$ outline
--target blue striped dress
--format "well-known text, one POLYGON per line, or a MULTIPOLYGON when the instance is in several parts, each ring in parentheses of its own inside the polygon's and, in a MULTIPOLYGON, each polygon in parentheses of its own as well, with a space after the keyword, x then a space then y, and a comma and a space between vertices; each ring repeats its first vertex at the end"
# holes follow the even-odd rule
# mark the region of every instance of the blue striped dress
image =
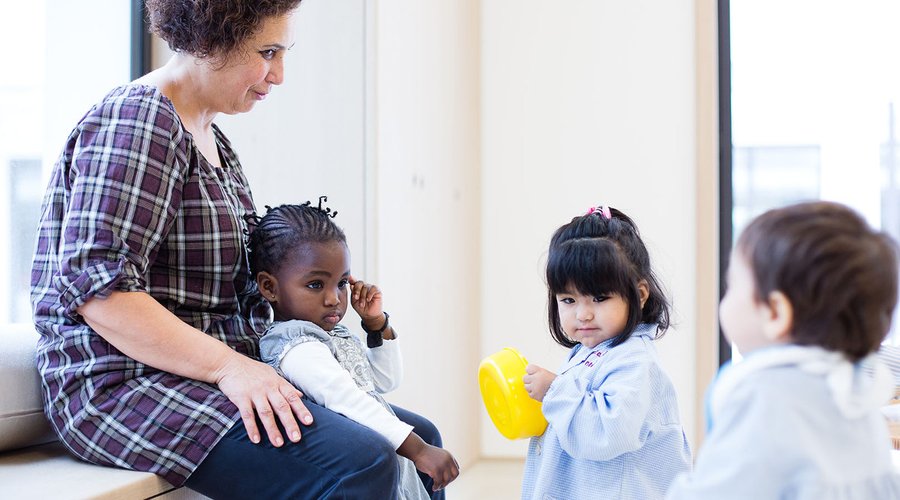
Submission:
POLYGON ((549 425, 543 435, 532 439, 529 445, 522 490, 523 500, 576 499, 588 498, 649 500, 662 498, 677 474, 691 470, 691 452, 682 428, 673 384, 659 363, 653 341, 657 325, 641 324, 626 342, 610 349, 610 340, 589 349, 579 345, 574 348, 545 395, 542 408, 549 425))

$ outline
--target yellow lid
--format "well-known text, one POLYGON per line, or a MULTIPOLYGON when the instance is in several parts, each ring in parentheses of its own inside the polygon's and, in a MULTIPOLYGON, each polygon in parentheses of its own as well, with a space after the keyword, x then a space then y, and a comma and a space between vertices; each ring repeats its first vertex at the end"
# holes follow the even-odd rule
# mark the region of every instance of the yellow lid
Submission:
POLYGON ((509 439, 523 438, 541 435, 546 428, 547 422, 541 411, 541 403, 528 396, 523 383, 527 361, 515 348, 506 348, 485 358, 479 366, 479 386, 486 409, 493 423, 502 434, 509 439))

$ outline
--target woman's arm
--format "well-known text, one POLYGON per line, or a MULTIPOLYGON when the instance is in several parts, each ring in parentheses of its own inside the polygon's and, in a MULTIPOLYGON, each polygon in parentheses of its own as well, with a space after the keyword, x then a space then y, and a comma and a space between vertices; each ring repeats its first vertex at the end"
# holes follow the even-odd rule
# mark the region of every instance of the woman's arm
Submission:
POLYGON ((116 292, 104 298, 94 296, 76 310, 91 328, 121 352, 149 366, 181 376, 214 384, 238 407, 243 422, 252 441, 257 443, 261 440, 255 418, 258 414, 271 443, 277 447, 284 442, 275 420, 276 414, 292 442, 299 441, 301 435, 297 419, 308 425, 312 422, 312 416, 301 401, 301 393, 276 373, 273 368, 234 351, 225 344, 185 323, 144 292, 116 292))

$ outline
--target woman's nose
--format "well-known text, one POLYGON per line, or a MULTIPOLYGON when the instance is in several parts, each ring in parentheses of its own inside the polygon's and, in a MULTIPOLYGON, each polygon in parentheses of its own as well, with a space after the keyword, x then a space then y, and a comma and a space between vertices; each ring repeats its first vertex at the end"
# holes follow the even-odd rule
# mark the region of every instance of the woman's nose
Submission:
POLYGON ((283 59, 280 57, 275 57, 272 61, 268 74, 266 78, 266 82, 275 85, 279 85, 283 83, 284 77, 284 72, 283 59))

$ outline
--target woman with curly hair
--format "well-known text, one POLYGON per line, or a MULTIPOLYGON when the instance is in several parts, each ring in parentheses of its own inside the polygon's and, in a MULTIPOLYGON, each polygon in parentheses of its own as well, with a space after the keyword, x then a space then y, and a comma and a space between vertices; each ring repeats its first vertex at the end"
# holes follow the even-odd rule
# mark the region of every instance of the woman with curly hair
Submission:
MULTIPOLYGON (((391 445, 377 433, 309 401, 270 366, 259 361, 259 336, 271 314, 248 270, 245 215, 256 212, 246 177, 229 141, 213 121, 217 115, 248 112, 284 79, 284 55, 292 45, 292 19, 301 0, 146 0, 152 30, 170 45, 175 54, 165 66, 104 96, 75 126, 52 172, 44 202, 32 273, 32 299, 35 325, 40 334, 37 364, 42 377, 45 411, 61 441, 79 458, 93 463, 155 473, 177 486, 185 485, 213 498, 394 498, 397 490, 397 458, 391 445)), ((398 412, 426 441, 439 446, 440 437, 427 419, 398 412)))

